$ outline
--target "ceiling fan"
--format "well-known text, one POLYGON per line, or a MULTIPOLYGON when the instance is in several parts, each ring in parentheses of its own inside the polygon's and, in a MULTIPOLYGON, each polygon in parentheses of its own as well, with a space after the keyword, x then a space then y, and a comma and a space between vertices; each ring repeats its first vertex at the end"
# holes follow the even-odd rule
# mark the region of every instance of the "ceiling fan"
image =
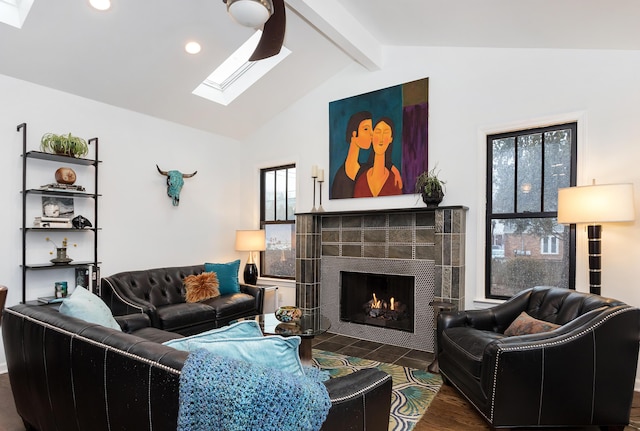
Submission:
POLYGON ((227 10, 234 20, 242 25, 250 27, 257 28, 264 24, 261 38, 255 50, 248 61, 255 61, 265 59, 277 55, 280 51, 284 40, 286 21, 284 0, 222 0, 227 6, 227 10))

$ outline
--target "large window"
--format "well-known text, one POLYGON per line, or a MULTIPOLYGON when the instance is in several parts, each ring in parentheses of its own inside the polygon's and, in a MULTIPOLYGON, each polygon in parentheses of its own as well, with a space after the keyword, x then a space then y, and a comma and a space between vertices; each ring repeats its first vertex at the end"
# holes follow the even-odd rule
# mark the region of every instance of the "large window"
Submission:
POLYGON ((261 228, 265 229, 266 239, 266 251, 261 253, 261 276, 268 277, 295 279, 295 218, 296 194, 296 170, 295 165, 285 165, 261 170, 261 228))
POLYGON ((568 288, 575 288, 575 230, 557 223, 557 203, 558 189, 575 185, 576 179, 576 123, 553 126, 487 136, 487 200, 486 223, 486 297, 506 299, 523 290, 538 285, 550 285, 568 288))

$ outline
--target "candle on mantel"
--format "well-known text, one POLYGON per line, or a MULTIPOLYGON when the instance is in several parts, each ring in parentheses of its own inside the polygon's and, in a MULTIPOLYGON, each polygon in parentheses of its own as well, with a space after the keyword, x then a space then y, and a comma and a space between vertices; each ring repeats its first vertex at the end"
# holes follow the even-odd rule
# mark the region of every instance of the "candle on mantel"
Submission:
POLYGON ((319 169, 318 172, 318 180, 319 182, 323 182, 324 180, 324 171, 323 169, 319 169))
POLYGON ((312 165, 311 174, 312 172, 312 178, 317 178, 318 174, 318 172, 317 165, 312 165))

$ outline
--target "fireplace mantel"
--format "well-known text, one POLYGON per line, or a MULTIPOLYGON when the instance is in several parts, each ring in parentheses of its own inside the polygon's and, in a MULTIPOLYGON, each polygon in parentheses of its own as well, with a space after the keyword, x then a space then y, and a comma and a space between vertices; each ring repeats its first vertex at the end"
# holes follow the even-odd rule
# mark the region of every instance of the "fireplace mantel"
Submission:
MULTIPOLYGON (((351 261, 355 267, 407 267, 419 274, 424 287, 417 290, 417 303, 426 304, 434 300, 451 302, 460 309, 464 308, 465 293, 464 281, 466 225, 466 206, 446 206, 433 209, 415 208, 296 213, 296 303, 306 314, 332 314, 322 310, 323 302, 331 301, 333 294, 329 289, 339 289, 334 280, 335 262, 339 262, 340 269, 351 261), (325 269, 331 271, 324 277, 331 280, 330 285, 324 286, 322 275, 325 269), (323 257, 326 262, 332 268, 322 268, 323 257)), ((415 331, 430 333, 427 346, 424 339, 407 341, 406 347, 430 350, 433 346, 433 316, 431 307, 427 307, 428 316, 424 315, 415 324, 415 331)), ((370 338, 372 334, 363 334, 344 322, 332 318, 332 332, 353 336, 355 331, 360 338, 370 338)))

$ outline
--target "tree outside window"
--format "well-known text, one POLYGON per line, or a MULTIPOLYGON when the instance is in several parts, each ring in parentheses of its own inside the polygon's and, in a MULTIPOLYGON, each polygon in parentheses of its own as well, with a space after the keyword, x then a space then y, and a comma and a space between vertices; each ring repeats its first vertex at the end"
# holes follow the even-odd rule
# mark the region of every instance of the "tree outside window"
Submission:
POLYGON ((569 227, 557 223, 557 203, 558 189, 576 184, 576 141, 577 123, 571 123, 487 136, 487 175, 486 248, 485 257, 486 279, 485 283, 486 297, 506 299, 523 290, 538 285, 551 285, 574 289, 575 279, 575 232, 569 227))
POLYGON ((261 276, 265 277, 295 279, 295 218, 296 196, 296 169, 294 164, 290 165, 261 169, 261 217, 260 226, 265 230, 266 240, 266 250, 261 253, 261 276))

